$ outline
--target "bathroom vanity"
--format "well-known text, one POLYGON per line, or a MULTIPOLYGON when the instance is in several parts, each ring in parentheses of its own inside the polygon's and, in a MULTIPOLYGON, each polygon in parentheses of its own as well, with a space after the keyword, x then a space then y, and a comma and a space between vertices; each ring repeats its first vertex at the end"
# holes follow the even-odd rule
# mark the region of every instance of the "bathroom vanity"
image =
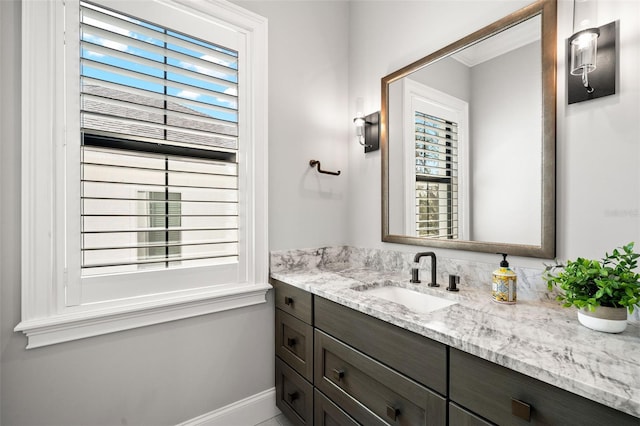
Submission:
POLYGON ((478 294, 478 288, 463 288, 458 295, 447 294, 443 288, 423 290, 456 301, 454 305, 419 314, 400 305, 367 294, 370 286, 406 285, 396 272, 380 272, 344 265, 272 272, 276 313, 276 383, 277 405, 295 425, 492 425, 548 424, 553 425, 638 425, 640 421, 640 371, 637 357, 631 359, 640 349, 640 328, 636 322, 622 335, 607 335, 580 328, 571 310, 526 301, 507 307, 489 301, 489 295, 478 294), (508 334, 498 326, 503 321, 513 321, 508 334), (591 347, 603 342, 609 343, 601 349, 591 347), (628 382, 620 383, 619 374, 628 382))

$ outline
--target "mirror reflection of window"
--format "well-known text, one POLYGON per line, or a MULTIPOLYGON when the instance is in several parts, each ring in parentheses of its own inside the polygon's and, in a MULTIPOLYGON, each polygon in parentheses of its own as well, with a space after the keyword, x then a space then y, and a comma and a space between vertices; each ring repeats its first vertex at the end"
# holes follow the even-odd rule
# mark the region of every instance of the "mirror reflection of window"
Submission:
POLYGON ((415 111, 415 155, 416 159, 415 174, 416 218, 416 236, 450 239, 458 238, 458 154, 458 124, 420 111, 415 111))
POLYGON ((403 146, 397 145, 390 157, 390 164, 395 164, 398 171, 389 175, 396 188, 405 188, 401 191, 393 191, 405 195, 393 199, 397 230, 402 228, 401 234, 447 240, 465 238, 468 228, 469 214, 465 210, 469 204, 460 182, 468 175, 468 102, 427 85, 410 79, 404 79, 402 86, 402 95, 397 98, 402 100, 402 116, 395 119, 403 125, 391 128, 396 141, 404 140, 403 146), (404 213, 399 212, 404 205, 404 213))
POLYGON ((387 242, 488 252, 502 251, 526 256, 551 257, 555 249, 555 101, 556 3, 541 0, 389 74, 382 79, 382 115, 385 129, 381 137, 383 172, 382 240, 387 242), (458 124, 457 229, 452 224, 447 231, 420 230, 420 221, 435 222, 444 214, 456 215, 454 207, 417 201, 417 196, 434 197, 447 190, 444 185, 419 185, 416 193, 415 167, 420 165, 415 153, 413 101, 423 101, 427 107, 417 107, 417 111, 458 124), (467 104, 460 109, 462 118, 449 117, 446 113, 455 109, 423 92, 424 88, 467 104), (441 112, 432 109, 433 105, 442 107, 441 112))

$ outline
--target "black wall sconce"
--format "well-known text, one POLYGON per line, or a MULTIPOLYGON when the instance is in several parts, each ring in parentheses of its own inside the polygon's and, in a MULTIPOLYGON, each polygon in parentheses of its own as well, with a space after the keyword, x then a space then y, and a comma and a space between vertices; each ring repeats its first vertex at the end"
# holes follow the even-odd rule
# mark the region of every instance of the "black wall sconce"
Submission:
POLYGON ((567 40, 567 62, 569 71, 567 84, 568 92, 568 104, 576 103, 611 95, 616 93, 616 73, 617 53, 616 49, 617 29, 617 21, 599 27, 585 29, 577 32, 567 40))
POLYGON ((380 112, 375 112, 364 117, 360 112, 353 121, 356 127, 356 134, 360 145, 364 146, 364 152, 366 153, 379 150, 379 122, 380 112))

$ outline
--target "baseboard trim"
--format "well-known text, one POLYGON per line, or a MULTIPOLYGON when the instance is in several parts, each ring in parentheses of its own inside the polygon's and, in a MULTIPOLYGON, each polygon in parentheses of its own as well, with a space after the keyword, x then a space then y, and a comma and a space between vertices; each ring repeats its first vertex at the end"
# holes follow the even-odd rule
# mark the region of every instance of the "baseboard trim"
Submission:
POLYGON ((281 413, 276 406, 276 398, 275 387, 264 391, 205 414, 179 424, 178 426, 251 426, 256 425, 280 414, 281 413))

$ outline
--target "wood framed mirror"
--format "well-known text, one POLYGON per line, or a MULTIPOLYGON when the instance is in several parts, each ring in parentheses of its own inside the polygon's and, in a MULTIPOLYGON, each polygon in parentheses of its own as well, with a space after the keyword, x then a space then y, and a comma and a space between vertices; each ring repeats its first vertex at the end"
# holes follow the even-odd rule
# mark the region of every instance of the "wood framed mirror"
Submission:
POLYGON ((544 258, 553 258, 555 254, 556 62, 557 0, 539 0, 429 55, 382 78, 382 96, 380 137, 382 156, 382 240, 386 242, 544 258))

